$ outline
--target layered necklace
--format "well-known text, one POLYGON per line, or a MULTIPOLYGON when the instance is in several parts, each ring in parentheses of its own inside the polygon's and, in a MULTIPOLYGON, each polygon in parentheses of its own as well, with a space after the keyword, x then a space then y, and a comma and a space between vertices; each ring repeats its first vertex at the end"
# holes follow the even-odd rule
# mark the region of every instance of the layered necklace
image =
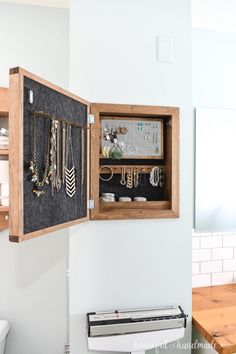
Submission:
MULTIPOLYGON (((51 195, 54 196, 55 192, 59 192, 64 185, 65 194, 72 198, 76 192, 76 177, 77 177, 74 159, 72 135, 72 124, 68 122, 57 119, 51 118, 50 124, 44 123, 46 127, 43 144, 43 148, 37 151, 40 137, 38 138, 36 121, 38 117, 34 115, 32 127, 31 154, 30 164, 29 168, 31 172, 31 182, 35 185, 32 191, 35 196, 39 197, 46 193, 45 186, 51 184, 51 195), (43 155, 42 169, 39 161, 39 156, 43 155)), ((82 195, 84 180, 84 130, 81 126, 81 199, 82 195)), ((46 118, 43 122, 48 122, 46 118)))
POLYGON ((31 182, 33 182, 34 183, 33 194, 39 197, 44 194, 45 194, 45 190, 43 188, 44 186, 49 184, 49 180, 52 172, 52 170, 50 166, 50 153, 49 155, 50 150, 49 135, 47 131, 46 132, 46 141, 44 155, 44 164, 43 169, 41 174, 39 171, 40 170, 39 165, 38 156, 36 135, 36 119, 37 118, 33 117, 33 121, 32 142, 32 156, 30 162, 30 166, 29 168, 31 172, 31 182), (40 178, 41 175, 41 180, 40 178))

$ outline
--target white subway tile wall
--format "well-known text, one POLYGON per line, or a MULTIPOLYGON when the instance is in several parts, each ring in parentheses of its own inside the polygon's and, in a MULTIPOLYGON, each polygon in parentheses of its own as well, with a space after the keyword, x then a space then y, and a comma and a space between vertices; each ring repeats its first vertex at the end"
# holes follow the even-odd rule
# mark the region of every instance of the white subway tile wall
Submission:
POLYGON ((236 284, 236 233, 223 232, 207 233, 197 233, 193 231, 192 246, 192 284, 193 288, 215 285, 229 284, 235 282, 236 284))

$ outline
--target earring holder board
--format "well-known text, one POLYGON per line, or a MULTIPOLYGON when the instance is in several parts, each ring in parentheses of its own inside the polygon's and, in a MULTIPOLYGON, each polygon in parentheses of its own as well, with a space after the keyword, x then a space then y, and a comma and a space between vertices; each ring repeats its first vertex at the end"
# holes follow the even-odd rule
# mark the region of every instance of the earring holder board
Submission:
POLYGON ((102 154, 102 150, 105 145, 111 150, 113 145, 110 140, 106 140, 106 136, 110 137, 104 132, 113 132, 118 129, 122 132, 122 128, 125 132, 116 135, 120 145, 124 147, 124 159, 163 159, 164 154, 163 149, 163 121, 160 119, 151 119, 123 117, 105 117, 101 121, 101 130, 100 134, 101 138, 101 153, 100 157, 103 158, 102 154))
MULTIPOLYGON (((89 103, 84 100, 20 68, 15 68, 10 71, 10 194, 10 219, 9 232, 11 241, 17 242, 80 223, 88 219, 87 201, 88 197, 88 171, 87 166, 88 160, 87 118, 89 103), (61 118, 71 125, 72 143, 76 173, 76 194, 70 198, 66 193, 63 185, 59 191, 55 190, 52 197, 50 185, 44 187, 45 193, 38 197, 33 194, 34 185, 31 181, 32 175, 29 167, 32 156, 33 120, 33 112, 45 112, 49 115, 61 118), (84 138, 81 142, 81 129, 84 129, 84 138)), ((37 150, 38 167, 41 172, 44 166, 46 141, 50 138, 51 120, 47 117, 35 117, 35 125, 34 125, 37 150)))
POLYGON ((91 219, 98 220, 159 218, 175 218, 179 216, 179 109, 175 107, 147 106, 111 104, 91 104, 91 111, 95 118, 95 122, 91 127, 91 199, 94 200, 94 207, 91 211, 91 219), (103 154, 103 146, 105 145, 112 149, 112 145, 109 139, 104 139, 104 135, 117 129, 120 131, 125 128, 126 134, 118 134, 117 138, 126 144, 132 145, 137 144, 135 153, 129 154, 125 154, 119 159, 113 159, 110 155, 105 157, 103 154), (120 183, 122 170, 125 167, 126 173, 131 170, 145 171, 146 181, 146 185, 135 188, 128 188, 120 183), (154 166, 164 171, 165 177, 165 187, 154 187, 149 182, 149 175, 154 166), (102 201, 100 196, 104 193, 113 193, 115 196, 115 201, 102 201), (130 197, 132 202, 119 202, 119 197, 130 197), (134 201, 134 197, 147 197, 145 202, 134 201), (113 176, 109 181, 97 180, 101 174, 103 179, 107 179, 111 174, 111 168, 113 176), (139 130, 140 123, 144 126, 144 132, 139 130), (108 166, 108 168, 104 168, 100 170, 102 166, 108 166), (154 150, 158 145, 158 151, 154 150), (150 136, 150 139, 144 138, 150 136), (145 125, 149 128, 145 129, 145 125), (149 140, 150 144, 146 143, 149 140))

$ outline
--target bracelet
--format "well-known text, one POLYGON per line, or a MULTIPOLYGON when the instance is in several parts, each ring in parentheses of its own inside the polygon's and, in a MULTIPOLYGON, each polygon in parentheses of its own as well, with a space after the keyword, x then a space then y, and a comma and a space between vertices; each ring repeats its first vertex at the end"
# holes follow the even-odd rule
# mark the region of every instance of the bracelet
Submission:
POLYGON ((150 173, 150 184, 155 187, 157 187, 159 185, 160 177, 160 169, 159 167, 156 167, 152 168, 152 169, 150 173))
POLYGON ((102 166, 101 166, 99 171, 100 175, 99 177, 101 180, 106 182, 111 180, 113 177, 113 171, 111 167, 106 165, 102 166), (106 179, 101 177, 101 173, 102 169, 103 169, 106 168, 110 170, 110 176, 106 179))

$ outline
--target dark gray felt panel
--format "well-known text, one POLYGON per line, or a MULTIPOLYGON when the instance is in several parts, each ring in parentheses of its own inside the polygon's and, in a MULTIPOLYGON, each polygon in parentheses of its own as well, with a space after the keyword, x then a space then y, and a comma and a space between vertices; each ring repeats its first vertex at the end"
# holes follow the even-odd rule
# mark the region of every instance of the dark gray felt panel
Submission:
MULTIPOLYGON (((74 157, 77 173, 77 193, 71 198, 66 195, 64 188, 59 191, 54 193, 54 198, 51 194, 51 186, 43 187, 46 193, 42 196, 38 198, 32 193, 33 185, 30 180, 31 174, 29 168, 29 162, 31 158, 32 117, 31 111, 43 111, 70 121, 78 122, 86 127, 87 117, 87 106, 81 103, 26 77, 24 79, 24 232, 25 234, 53 226, 85 217, 87 214, 87 172, 86 168, 87 160, 86 158, 87 154, 86 129, 84 134, 85 138, 84 142, 85 160, 84 170, 85 176, 84 181, 84 185, 81 198, 80 184, 81 176, 81 137, 79 128, 73 127, 72 130, 74 157), (34 94, 34 100, 33 104, 29 104, 29 90, 32 90, 34 94)), ((37 145, 39 165, 42 167, 44 154, 44 143, 48 137, 50 125, 49 119, 41 118, 37 118, 37 145)))

